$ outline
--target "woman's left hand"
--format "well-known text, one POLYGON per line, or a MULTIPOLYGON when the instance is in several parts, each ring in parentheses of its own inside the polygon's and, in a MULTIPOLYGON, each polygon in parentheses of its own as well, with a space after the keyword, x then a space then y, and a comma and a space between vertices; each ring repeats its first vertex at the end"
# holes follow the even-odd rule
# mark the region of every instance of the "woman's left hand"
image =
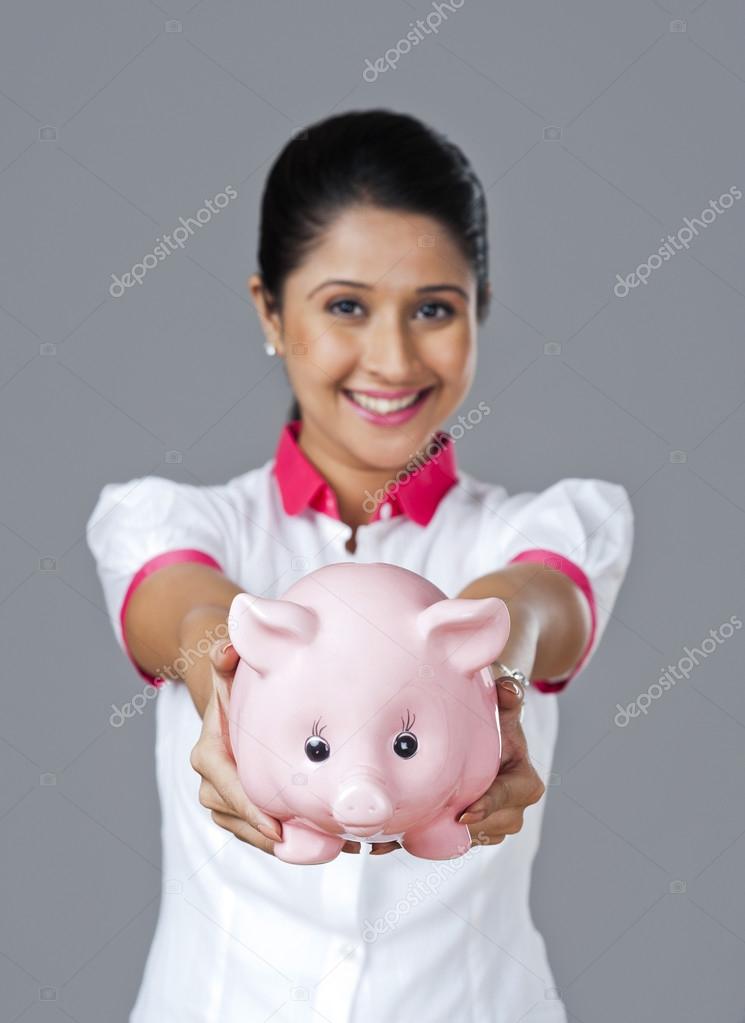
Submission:
POLYGON ((545 792, 545 785, 530 761, 525 737, 521 724, 523 697, 520 687, 508 680, 496 684, 498 699, 502 746, 502 754, 499 773, 487 791, 464 811, 458 820, 468 825, 473 839, 477 838, 481 844, 499 844, 509 835, 521 831, 525 809, 539 801, 545 792))
MULTIPOLYGON (((500 844, 508 834, 515 834, 522 829, 525 809, 541 799, 545 791, 545 785, 530 761, 526 740, 521 724, 524 694, 516 682, 506 679, 496 684, 502 747, 499 772, 487 791, 464 810, 458 820, 469 826, 470 836, 481 844, 500 844)), ((539 631, 537 618, 530 604, 514 600, 510 604, 510 631, 508 640, 500 656, 507 664, 519 668, 530 678, 535 661, 539 631)), ((487 595, 479 587, 490 578, 486 577, 465 588, 460 597, 477 598, 487 595)), ((375 844, 371 855, 381 855, 401 847, 399 842, 375 844)))
MULTIPOLYGON (((525 737, 520 721, 523 698, 518 686, 509 680, 496 684, 498 699, 502 747, 502 755, 499 772, 488 790, 461 814, 459 821, 468 825, 472 838, 480 844, 500 844, 509 833, 514 834, 522 830, 524 810, 539 801, 545 792, 545 785, 530 761, 525 737)), ((380 855, 401 847, 397 841, 375 845, 373 855, 380 855)))

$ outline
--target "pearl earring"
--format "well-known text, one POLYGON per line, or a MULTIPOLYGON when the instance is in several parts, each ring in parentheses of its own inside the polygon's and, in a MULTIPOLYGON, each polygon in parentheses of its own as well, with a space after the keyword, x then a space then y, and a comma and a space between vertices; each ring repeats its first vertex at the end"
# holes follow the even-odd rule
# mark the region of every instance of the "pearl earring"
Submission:
POLYGON ((264 342, 264 348, 267 355, 272 356, 276 355, 276 350, 272 342, 268 340, 264 342))

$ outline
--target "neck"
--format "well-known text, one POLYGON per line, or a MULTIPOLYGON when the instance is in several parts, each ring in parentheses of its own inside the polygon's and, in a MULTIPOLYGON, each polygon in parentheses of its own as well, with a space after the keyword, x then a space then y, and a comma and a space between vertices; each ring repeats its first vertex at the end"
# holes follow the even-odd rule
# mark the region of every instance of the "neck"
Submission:
POLYGON ((353 527, 368 523, 375 509, 370 510, 372 502, 379 503, 376 494, 388 484, 404 466, 382 469, 360 466, 345 458, 344 453, 338 450, 323 432, 315 430, 312 423, 303 420, 297 445, 325 478, 336 494, 340 518, 346 524, 353 527))

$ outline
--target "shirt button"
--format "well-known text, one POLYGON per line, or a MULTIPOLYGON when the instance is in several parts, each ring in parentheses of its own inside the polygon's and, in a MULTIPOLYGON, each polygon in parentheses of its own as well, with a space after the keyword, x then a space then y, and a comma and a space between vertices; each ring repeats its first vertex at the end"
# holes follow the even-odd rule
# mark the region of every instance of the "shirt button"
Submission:
POLYGON ((341 950, 341 955, 345 958, 353 956, 357 952, 357 947, 354 943, 350 943, 342 945, 341 950))
POLYGON ((380 519, 388 519, 391 517, 393 509, 390 503, 386 502, 381 506, 380 511, 380 519))

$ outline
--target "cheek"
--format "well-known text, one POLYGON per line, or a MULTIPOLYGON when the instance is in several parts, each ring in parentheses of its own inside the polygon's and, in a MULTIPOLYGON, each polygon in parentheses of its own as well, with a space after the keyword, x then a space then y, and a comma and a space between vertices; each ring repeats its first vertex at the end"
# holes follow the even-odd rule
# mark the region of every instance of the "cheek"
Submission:
POLYGON ((324 330, 317 335, 310 348, 310 353, 318 371, 318 376, 329 383, 348 374, 358 361, 359 355, 358 342, 341 331, 332 327, 324 330))
POLYGON ((475 368, 475 346, 467 330, 458 330, 448 336, 443 333, 434 335, 424 343, 421 350, 423 358, 428 366, 445 382, 458 386, 469 380, 475 368))
POLYGON ((325 322, 314 331, 306 322, 302 331, 288 337, 294 337, 294 343, 288 340, 287 351, 287 370, 296 392, 301 394, 305 389, 334 388, 339 381, 350 376, 358 358, 357 344, 351 338, 340 336, 333 328, 329 329, 325 322))

